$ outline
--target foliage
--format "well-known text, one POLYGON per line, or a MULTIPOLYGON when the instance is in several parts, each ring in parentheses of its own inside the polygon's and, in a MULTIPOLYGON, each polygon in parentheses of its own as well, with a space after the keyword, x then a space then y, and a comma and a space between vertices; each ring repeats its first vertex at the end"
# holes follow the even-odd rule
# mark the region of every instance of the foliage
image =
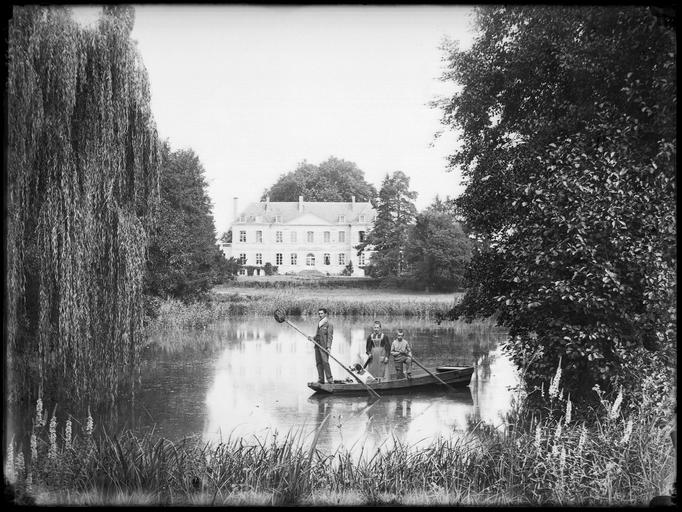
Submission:
POLYGON ((411 228, 406 250, 407 260, 412 270, 412 276, 419 282, 428 289, 444 291, 450 291, 463 288, 464 283, 464 272, 471 255, 471 243, 469 239, 464 233, 452 214, 440 209, 441 203, 436 202, 435 207, 417 215, 415 225, 411 228))
POLYGON ((376 218, 372 229, 367 235, 365 241, 356 246, 359 255, 365 248, 370 247, 376 252, 372 255, 370 263, 370 275, 381 278, 392 276, 401 276, 407 269, 405 252, 410 224, 413 224, 416 216, 416 207, 412 201, 416 198, 417 193, 409 189, 409 178, 401 171, 395 171, 392 176, 386 175, 384 179, 378 196, 373 205, 377 212, 376 218))
POLYGON ((223 232, 221 236, 220 237, 219 241, 223 243, 232 243, 232 231, 230 228, 230 230, 223 232))
POLYGON ((270 262, 266 262, 263 267, 266 276, 271 276, 277 274, 278 270, 278 266, 273 266, 270 262))
POLYGON ((355 163, 332 157, 316 166, 305 161, 299 164, 296 170, 280 176, 277 182, 263 193, 261 200, 265 200, 268 195, 271 201, 298 201, 300 195, 307 201, 329 202, 338 201, 350 201, 353 195, 357 201, 368 201, 375 197, 376 193, 374 186, 365 181, 364 172, 358 168, 355 163))
POLYGON ((129 36, 135 14, 130 7, 107 7, 95 28, 79 28, 68 9, 61 7, 16 6, 9 24, 7 95, 8 122, 7 155, 7 328, 10 401, 24 395, 49 397, 57 388, 71 399, 113 399, 119 390, 119 382, 135 367, 142 338, 142 286, 147 238, 158 201, 158 140, 151 111, 148 78, 135 45, 129 36))
POLYGON ((443 78, 459 83, 462 90, 443 104, 443 122, 462 131, 463 144, 449 163, 461 167, 468 187, 455 203, 479 242, 470 269, 471 288, 451 317, 497 314, 498 322, 510 329, 509 353, 517 364, 534 356, 537 364, 525 374, 528 385, 537 387, 562 357, 567 387, 574 396, 588 396, 595 383, 608 391, 625 385, 637 400, 641 378, 659 368, 662 381, 671 379, 676 337, 676 223, 675 219, 676 93, 675 32, 642 7, 532 7, 488 7, 477 9, 480 34, 469 51, 446 48, 450 69, 443 78))
POLYGON ((394 438, 387 440, 387 447, 356 456, 343 448, 328 454, 315 446, 325 423, 318 428, 312 441, 300 430, 246 438, 229 437, 215 445, 194 437, 175 441, 126 430, 114 436, 98 435, 102 428, 84 420, 86 428, 69 430, 52 414, 49 428, 36 426, 31 434, 31 451, 10 440, 7 451, 5 475, 21 496, 34 497, 39 504, 86 504, 108 504, 124 495, 130 505, 143 498, 147 504, 229 504, 245 492, 267 493, 263 504, 304 504, 325 493, 358 493, 356 504, 406 503, 409 499, 428 500, 438 499, 440 503, 480 505, 485 504, 571 505, 576 506, 647 505, 654 495, 669 494, 676 464, 669 429, 641 405, 626 414, 616 403, 603 400, 591 421, 576 420, 565 405, 561 415, 527 418, 523 403, 509 415, 501 429, 481 421, 471 423, 464 437, 440 438, 420 447, 405 445, 394 438))
POLYGON ((167 142, 162 147, 161 174, 161 200, 158 225, 151 238, 146 274, 145 291, 148 295, 160 297, 172 297, 189 300, 204 294, 214 285, 233 275, 234 265, 227 263, 216 242, 215 229, 211 210, 212 206, 208 195, 204 169, 197 156, 192 150, 171 151, 167 142))
POLYGON ((353 265, 352 261, 349 261, 347 265, 344 268, 341 273, 341 275, 346 276, 352 276, 353 274, 353 265))

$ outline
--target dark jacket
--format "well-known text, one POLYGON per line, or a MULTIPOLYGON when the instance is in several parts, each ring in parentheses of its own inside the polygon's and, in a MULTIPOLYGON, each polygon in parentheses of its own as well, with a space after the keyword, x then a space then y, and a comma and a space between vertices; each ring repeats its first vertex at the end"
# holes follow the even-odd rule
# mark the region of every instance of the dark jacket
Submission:
MULTIPOLYGON (((380 342, 381 347, 384 351, 385 357, 389 357, 390 353, 391 343, 388 336, 384 332, 380 342)), ((370 333, 366 341, 366 354, 371 354, 374 344, 372 338, 372 333, 370 333)))
POLYGON ((321 327, 318 325, 316 334, 313 339, 323 347, 329 350, 332 344, 333 338, 333 325, 328 319, 327 322, 321 327))

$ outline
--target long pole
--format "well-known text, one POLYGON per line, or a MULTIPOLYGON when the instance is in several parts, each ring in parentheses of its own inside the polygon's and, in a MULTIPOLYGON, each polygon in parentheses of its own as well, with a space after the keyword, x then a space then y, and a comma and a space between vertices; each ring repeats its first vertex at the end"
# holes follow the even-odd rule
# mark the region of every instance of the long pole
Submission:
POLYGON ((432 372, 425 367, 418 361, 412 356, 412 361, 441 383, 451 390, 455 392, 458 392, 454 388, 445 382, 432 372))
MULTIPOLYGON (((378 398, 381 398, 379 394, 370 387, 360 379, 352 372, 342 363, 332 355, 332 354, 319 344, 313 340, 311 340, 318 348, 324 352, 331 358, 336 362, 354 378, 358 382, 364 386, 367 390, 378 398)), ((300 329, 287 319, 284 321, 308 339, 308 336, 303 332, 300 329)))

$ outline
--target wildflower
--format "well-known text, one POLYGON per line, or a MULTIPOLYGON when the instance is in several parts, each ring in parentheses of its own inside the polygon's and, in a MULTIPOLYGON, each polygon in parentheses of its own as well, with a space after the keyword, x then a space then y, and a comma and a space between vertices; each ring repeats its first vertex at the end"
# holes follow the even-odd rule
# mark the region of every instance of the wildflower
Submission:
POLYGON ((538 424, 536 428, 534 446, 535 444, 536 449, 540 450, 541 440, 541 428, 539 424, 538 424))
POLYGON ((558 364, 556 373, 550 385, 549 392, 549 397, 553 399, 557 397, 558 393, 560 380, 562 371, 561 368, 561 355, 558 364))
POLYGON ((36 408, 35 425, 39 427, 44 425, 44 420, 42 416, 43 408, 43 403, 41 398, 39 397, 36 402, 36 408))
POLYGON ((563 473, 565 467, 566 461, 566 452, 565 447, 562 446, 560 455, 559 464, 561 473, 563 473))
POLYGON ((578 454, 580 454, 586 441, 587 437, 587 430, 586 428, 583 424, 581 428, 581 433, 578 444, 577 450, 578 454))
POLYGON ((69 417, 66 422, 65 431, 65 447, 66 449, 70 449, 71 445, 72 435, 72 425, 71 418, 69 417))
POLYGON ((87 418, 85 431, 87 436, 91 436, 93 431, 94 426, 94 422, 91 416, 90 409, 88 406, 88 416, 87 418))
POLYGON ((554 439, 555 443, 558 443, 561 437, 562 429, 562 425, 561 421, 559 421, 554 435, 554 439))
POLYGON ((633 423, 632 419, 629 419, 625 428, 623 437, 621 441, 621 444, 626 444, 629 440, 631 433, 632 433, 633 423))
POLYGON ((609 414, 609 418, 611 419, 615 419, 618 415, 619 410, 623 397, 622 391, 622 387, 621 387, 617 396, 612 406, 609 414))
POLYGON ((30 439, 31 458, 31 462, 34 466, 37 462, 37 439, 35 433, 32 433, 30 439))
POLYGON ((57 449, 56 444, 56 428, 57 424, 56 420, 56 416, 57 415, 53 414, 49 426, 49 440, 50 444, 49 448, 48 457, 51 459, 55 458, 57 449))
POLYGON ((568 396, 566 407, 565 424, 567 425, 569 424, 571 420, 572 410, 572 404, 570 400, 570 393, 568 396))
POLYGON ((14 483, 15 479, 14 472, 14 451, 13 440, 11 440, 7 452, 7 456, 5 468, 5 474, 7 479, 10 483, 14 483))
POLYGON ((21 479, 25 472, 25 465, 23 453, 20 450, 16 458, 15 467, 15 476, 17 479, 21 479))

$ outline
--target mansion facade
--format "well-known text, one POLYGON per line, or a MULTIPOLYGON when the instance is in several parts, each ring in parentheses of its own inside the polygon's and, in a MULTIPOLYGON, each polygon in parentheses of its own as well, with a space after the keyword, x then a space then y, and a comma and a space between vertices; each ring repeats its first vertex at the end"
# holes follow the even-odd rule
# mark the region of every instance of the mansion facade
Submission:
MULTIPOLYGON (((358 255, 355 246, 362 242, 373 225, 376 214, 370 202, 356 202, 354 196, 351 202, 305 202, 301 195, 298 202, 274 202, 266 201, 251 203, 242 211, 238 211, 238 199, 234 197, 234 220, 231 226, 233 242, 221 244, 226 258, 235 257, 244 265, 254 267, 254 275, 263 275, 266 262, 276 266, 279 274, 296 273, 306 270, 316 270, 328 275, 340 275, 350 262, 353 268, 352 276, 364 275, 364 266, 369 262, 372 252, 369 248, 358 255)), ((241 270, 242 275, 246 274, 246 269, 241 270)))

